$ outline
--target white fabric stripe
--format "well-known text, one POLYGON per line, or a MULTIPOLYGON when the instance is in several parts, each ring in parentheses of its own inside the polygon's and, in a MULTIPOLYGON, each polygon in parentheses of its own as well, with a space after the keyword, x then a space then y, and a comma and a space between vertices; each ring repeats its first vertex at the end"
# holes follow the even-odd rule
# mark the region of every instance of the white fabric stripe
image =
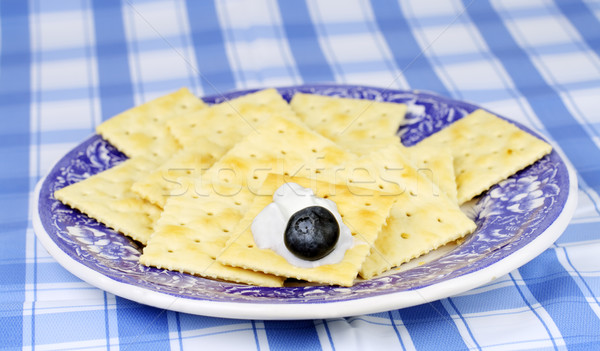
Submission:
POLYGON ((533 30, 536 26, 540 26, 540 21, 544 22, 545 31, 551 31, 552 35, 544 35, 543 38, 552 38, 559 41, 563 38, 567 42, 579 43, 583 46, 583 41, 572 27, 566 18, 559 16, 557 8, 551 8, 556 14, 552 17, 546 17, 527 21, 522 19, 514 19, 509 11, 502 1, 493 1, 493 5, 506 24, 508 29, 515 40, 531 58, 541 76, 545 79, 546 83, 559 93, 566 106, 572 114, 599 148, 600 144, 597 131, 593 130, 589 125, 596 114, 596 110, 589 116, 583 113, 574 102, 571 92, 560 83, 566 79, 589 80, 600 80, 600 59, 587 49, 569 53, 569 59, 554 65, 552 60, 558 55, 540 55, 536 49, 539 39, 539 31, 533 30))
POLYGON ((469 327, 461 317, 460 319, 459 311, 456 310, 450 302, 451 298, 440 300, 442 305, 446 310, 456 326, 463 341, 469 349, 477 349, 477 343, 469 331, 469 327))
POLYGON ((177 326, 177 312, 171 311, 166 311, 167 320, 167 324, 169 337, 169 345, 171 351, 177 351, 181 350, 180 345, 180 333, 177 326))
POLYGON ((231 58, 234 73, 239 79, 243 88, 289 85, 300 83, 300 76, 295 63, 288 44, 285 40, 277 6, 272 0, 263 0, 255 2, 250 5, 246 2, 234 0, 217 3, 218 14, 225 27, 226 45, 227 51, 231 58), (255 37, 257 26, 264 27, 271 27, 272 38, 265 38, 255 37), (265 75, 269 69, 279 69, 286 74, 273 77, 265 75))
POLYGON ((175 3, 169 3, 170 6, 160 6, 154 2, 124 6, 123 11, 125 32, 128 48, 131 79, 134 89, 134 96, 135 104, 140 104, 185 86, 190 87, 196 82, 189 78, 194 69, 191 60, 186 54, 190 49, 184 35, 180 35, 181 29, 178 12, 175 3), (159 91, 151 90, 146 86, 150 83, 163 81, 181 81, 181 84, 164 84, 164 88, 159 91), (162 48, 145 49, 142 42, 147 38, 151 38, 163 43, 162 48))
POLYGON ((349 83, 339 65, 339 61, 335 55, 335 51, 331 48, 331 39, 324 28, 321 16, 324 15, 319 10, 319 1, 315 0, 307 0, 306 3, 312 21, 314 25, 318 40, 324 56, 329 63, 333 73, 335 81, 339 83, 349 83))
POLYGON ((373 85, 386 88, 407 89, 409 86, 401 71, 401 68, 397 67, 393 59, 393 55, 375 24, 374 15, 371 6, 361 1, 354 0, 346 2, 342 10, 337 2, 330 0, 328 1, 316 1, 308 2, 310 12, 316 21, 316 25, 326 56, 331 63, 336 75, 340 75, 345 83, 373 85), (365 26, 365 32, 360 34, 334 35, 328 34, 327 25, 342 21, 347 22, 349 18, 351 22, 356 22, 356 26, 365 26), (383 67, 387 67, 387 71, 379 71, 374 74, 370 72, 363 74, 345 71, 345 65, 349 63, 359 63, 362 62, 381 62, 383 67), (355 44, 360 41, 360 46, 355 44))
POLYGON ((328 334, 329 324, 328 320, 315 320, 315 329, 321 345, 322 351, 333 351, 330 339, 330 335, 328 334))
POLYGON ((204 96, 203 91, 199 76, 198 68, 196 65, 196 60, 195 51, 193 47, 191 36, 191 32, 187 15, 187 9, 185 4, 185 0, 174 0, 173 3, 174 9, 179 27, 183 47, 180 52, 182 55, 188 70, 188 73, 191 84, 189 88, 192 93, 196 94, 196 96, 204 96))
MULTIPOLYGON (((248 46, 247 34, 249 25, 247 18, 242 16, 241 19, 232 17, 236 14, 236 4, 231 1, 223 1, 215 3, 222 26, 225 44, 230 61, 231 67, 235 77, 237 87, 244 89, 259 86, 261 82, 254 69, 256 66, 255 60, 248 46), (242 33, 243 38, 236 38, 234 32, 230 30, 235 27, 241 27, 246 29, 242 33)), ((246 8, 245 11, 252 13, 252 9, 246 8)), ((239 3, 238 5, 244 6, 239 3)))
POLYGON ((268 340, 266 332, 266 328, 263 321, 260 321, 256 320, 254 321, 257 335, 258 342, 257 349, 262 350, 268 350, 269 348, 268 344, 268 340))
MULTIPOLYGON (((535 311, 539 317, 544 323, 550 333, 551 338, 559 345, 564 345, 564 341, 560 332, 558 328, 555 324, 551 317, 548 313, 539 302, 535 298, 528 288, 526 284, 519 284, 519 288, 523 293, 529 304, 535 311)), ((509 274, 517 281, 524 281, 518 270, 515 270, 509 274)))
POLYGON ((594 297, 594 292, 587 287, 582 279, 584 277, 600 277, 600 268, 597 260, 591 262, 587 260, 578 259, 577 255, 567 252, 579 248, 581 253, 585 253, 585 251, 589 251, 588 257, 590 257, 597 253, 600 245, 588 246, 581 245, 568 248, 559 248, 555 250, 559 262, 572 278, 583 295, 587 297, 586 300, 596 315, 600 318, 600 303, 595 298, 589 298, 590 295, 594 297), (585 273, 585 269, 594 270, 594 272, 585 273), (591 247, 592 250, 587 250, 587 247, 591 247))
MULTIPOLYGON (((381 345, 385 345, 390 348, 397 349, 401 349, 401 344, 388 316, 387 312, 381 316, 377 315, 368 315, 356 317, 332 319, 326 321, 336 350, 368 350, 381 351, 381 345), (369 340, 378 340, 378 343, 369 342, 369 340)), ((397 313, 393 314, 396 319, 394 322, 402 341, 402 344, 406 350, 414 350, 415 348, 404 326, 397 313)))
POLYGON ((454 17, 448 19, 448 22, 445 26, 435 29, 435 33, 428 40, 423 32, 424 27, 419 24, 418 17, 414 15, 413 8, 411 1, 399 1, 400 5, 412 31, 415 39, 422 49, 423 57, 428 59, 433 62, 432 67, 449 92, 460 95, 460 91, 458 90, 446 69, 441 63, 435 54, 435 52, 432 48, 444 40, 444 35, 455 26, 455 22, 462 16, 461 12, 454 17))

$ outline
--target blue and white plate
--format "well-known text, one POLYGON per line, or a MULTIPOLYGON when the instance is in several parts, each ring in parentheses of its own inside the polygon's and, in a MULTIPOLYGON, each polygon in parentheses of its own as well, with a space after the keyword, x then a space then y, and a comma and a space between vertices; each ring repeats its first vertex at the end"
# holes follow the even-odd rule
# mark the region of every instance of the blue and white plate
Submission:
MULTIPOLYGON (((418 265, 414 264, 367 281, 360 281, 351 287, 300 285, 278 288, 264 288, 212 280, 182 273, 147 267, 137 263, 141 248, 127 238, 52 198, 54 191, 109 168, 127 158, 96 134, 77 146, 60 160, 36 188, 34 219, 34 229, 39 239, 52 256, 68 270, 88 283, 119 296, 159 308, 210 316, 249 319, 306 319, 339 317, 371 313, 418 305, 460 293, 487 283, 521 266, 548 248, 566 228, 575 208, 577 193, 576 179, 572 170, 555 150, 531 166, 495 186, 479 198, 469 209, 469 214, 477 223, 477 230, 460 244, 446 247, 420 260, 426 263, 418 265)), ((398 131, 403 143, 409 146, 478 108, 474 105, 422 92, 392 90, 361 86, 305 85, 277 89, 288 100, 297 92, 406 103, 410 106, 406 122, 398 131)), ((216 103, 245 94, 251 91, 239 91, 203 99, 209 103, 216 103)))

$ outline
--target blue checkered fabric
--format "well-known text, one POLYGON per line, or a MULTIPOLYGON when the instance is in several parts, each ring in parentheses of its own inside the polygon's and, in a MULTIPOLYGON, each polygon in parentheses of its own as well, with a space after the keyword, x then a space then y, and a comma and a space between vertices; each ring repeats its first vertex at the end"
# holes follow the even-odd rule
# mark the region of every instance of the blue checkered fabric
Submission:
POLYGON ((182 350, 351 350, 514 350, 600 350, 600 3, 596 0, 447 0, 298 1, 90 0, 46 1, 1 0, 0 11, 0 349, 55 350, 182 350), (246 88, 281 86, 321 82, 348 83, 404 89, 428 90, 475 103, 520 122, 545 135, 576 169, 579 183, 579 201, 573 220, 557 242, 528 264, 477 289, 425 305, 375 314, 327 320, 286 321, 236 320, 202 317, 144 306, 99 290, 68 273, 45 251, 33 233, 29 209, 34 185, 62 155, 92 133, 99 123, 132 106, 187 85, 198 96, 246 88))

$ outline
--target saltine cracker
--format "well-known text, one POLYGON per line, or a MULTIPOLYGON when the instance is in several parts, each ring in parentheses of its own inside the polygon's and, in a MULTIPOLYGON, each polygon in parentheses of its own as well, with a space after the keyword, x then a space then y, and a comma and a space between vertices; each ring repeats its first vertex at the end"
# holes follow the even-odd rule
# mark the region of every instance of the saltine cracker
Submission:
POLYGON ((173 117, 205 108, 206 104, 186 88, 182 88, 176 92, 162 96, 138 106, 134 107, 115 116, 102 123, 96 128, 96 132, 129 157, 141 156, 162 161, 168 159, 173 153, 179 149, 177 142, 166 127, 166 122, 173 117))
POLYGON ((250 204, 255 195, 249 191, 223 184, 199 184, 188 178, 182 178, 180 185, 185 191, 168 199, 162 214, 155 226, 155 232, 148 242, 140 258, 140 264, 190 273, 209 278, 220 279, 241 283, 273 287, 282 286, 284 278, 221 265, 214 259, 222 250, 242 215, 241 214, 250 204))
MULTIPOLYGON (((231 149, 209 169, 197 178, 184 177, 178 178, 177 196, 168 197, 160 219, 156 225, 156 230, 141 256, 140 262, 147 265, 179 270, 204 276, 262 285, 256 279, 273 279, 270 277, 254 276, 239 272, 229 271, 221 265, 210 261, 217 257, 234 231, 233 225, 237 224, 249 207, 252 200, 260 194, 260 188, 268 173, 277 172, 288 178, 299 169, 311 169, 331 168, 339 163, 355 157, 338 147, 331 141, 312 131, 298 120, 276 116, 259 126, 256 133, 249 134, 231 149), (202 261, 194 261, 193 256, 200 256, 202 261)), ((277 283, 271 281, 269 287, 277 283)))
POLYGON ((370 191, 370 196, 357 197, 352 188, 344 185, 337 185, 306 178, 288 178, 282 175, 269 174, 260 189, 260 193, 271 196, 257 196, 251 206, 240 221, 229 241, 221 254, 217 257, 217 261, 224 264, 306 281, 330 285, 351 286, 363 262, 387 218, 394 199, 386 194, 374 191, 370 191), (335 202, 343 221, 351 230, 355 244, 345 252, 344 258, 338 263, 325 265, 312 268, 303 268, 292 265, 280 255, 269 249, 261 249, 255 246, 251 226, 253 220, 272 200, 272 194, 281 186, 288 182, 293 182, 301 186, 312 189, 317 197, 326 198, 335 202))
POLYGON ((143 198, 161 207, 165 206, 166 198, 177 192, 177 182, 175 181, 178 176, 187 176, 194 177, 198 176, 220 158, 246 135, 250 133, 256 133, 259 125, 274 116, 294 118, 295 114, 287 103, 275 89, 266 89, 213 105, 208 108, 182 116, 171 119, 168 123, 169 129, 183 149, 179 151, 159 168, 136 182, 133 186, 133 190, 143 198))
POLYGON ((349 184, 387 192, 395 199, 390 215, 362 267, 360 271, 361 277, 368 279, 390 269, 473 232, 476 226, 445 193, 422 172, 417 169, 401 145, 391 145, 356 161, 348 162, 344 168, 350 170, 368 170, 368 172, 358 171, 351 173, 337 173, 342 177, 347 177, 349 184))
POLYGON ((141 199, 131 191, 131 184, 141 175, 156 167, 156 163, 149 159, 141 157, 136 157, 127 160, 107 170, 56 191, 54 197, 65 204, 80 211, 106 225, 145 245, 153 232, 153 224, 160 217, 161 209, 141 199))
POLYGON ((405 104, 361 99, 345 98, 312 94, 296 93, 291 100, 290 104, 300 119, 316 131, 354 152, 360 153, 366 143, 372 140, 395 137, 399 127, 404 119, 407 108, 405 104))
POLYGON ((507 178, 522 169, 530 165, 551 151, 552 147, 542 140, 522 130, 516 126, 484 110, 479 109, 455 122, 438 132, 421 141, 416 147, 426 146, 450 150, 454 158, 454 164, 457 188, 457 196, 459 204, 463 204, 487 190, 493 185, 507 178))

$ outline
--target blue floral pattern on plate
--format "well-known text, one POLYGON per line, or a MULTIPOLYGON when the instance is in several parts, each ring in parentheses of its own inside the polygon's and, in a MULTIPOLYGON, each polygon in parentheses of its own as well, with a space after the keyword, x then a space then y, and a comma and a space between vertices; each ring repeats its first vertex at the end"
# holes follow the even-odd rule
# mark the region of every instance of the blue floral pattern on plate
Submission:
MULTIPOLYGON (((125 156, 99 136, 94 135, 76 147, 59 161, 43 181, 39 190, 38 213, 43 229, 55 244, 76 262, 118 282, 138 288, 170 295, 183 299, 248 303, 321 303, 347 301, 423 288, 480 270, 502 260, 530 243, 547 229, 561 213, 569 195, 569 175, 566 165, 555 151, 531 166, 495 186, 475 201, 468 213, 477 223, 477 230, 453 249, 435 260, 408 270, 390 273, 367 281, 358 281, 353 287, 340 287, 305 285, 276 288, 255 287, 206 279, 187 274, 144 266, 137 263, 142 248, 137 243, 54 199, 54 191, 107 169, 125 160, 125 156)), ((397 131, 404 145, 410 146, 478 108, 474 105, 423 92, 391 90, 371 87, 330 85, 306 85, 277 89, 288 101, 296 92, 404 103, 408 104, 409 110, 404 125, 397 131)), ((204 98, 207 103, 218 103, 252 91, 240 91, 204 98)), ((526 127, 516 125, 530 132, 526 127)))

